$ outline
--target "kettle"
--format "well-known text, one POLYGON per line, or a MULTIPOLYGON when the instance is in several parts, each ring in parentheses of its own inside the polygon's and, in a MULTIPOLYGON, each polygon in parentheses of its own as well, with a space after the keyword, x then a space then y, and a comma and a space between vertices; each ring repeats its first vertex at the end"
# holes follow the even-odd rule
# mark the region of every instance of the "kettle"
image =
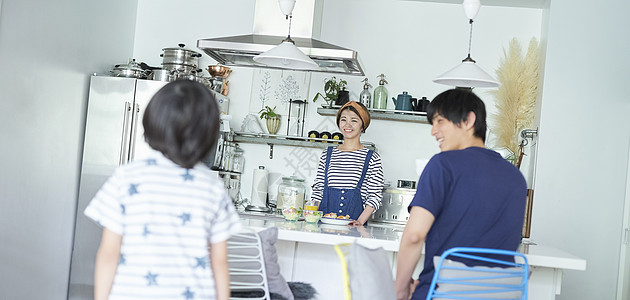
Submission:
POLYGON ((395 110, 411 111, 412 110, 411 97, 406 91, 401 92, 403 93, 397 96, 397 99, 392 97, 392 99, 395 104, 395 110))

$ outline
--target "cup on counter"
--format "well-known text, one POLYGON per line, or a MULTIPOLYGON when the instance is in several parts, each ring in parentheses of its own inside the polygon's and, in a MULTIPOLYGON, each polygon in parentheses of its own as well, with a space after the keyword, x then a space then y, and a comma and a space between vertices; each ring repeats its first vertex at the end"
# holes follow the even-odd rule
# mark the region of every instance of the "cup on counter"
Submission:
POLYGON ((321 202, 320 200, 310 200, 306 202, 304 206, 304 210, 311 211, 317 211, 319 206, 321 202))

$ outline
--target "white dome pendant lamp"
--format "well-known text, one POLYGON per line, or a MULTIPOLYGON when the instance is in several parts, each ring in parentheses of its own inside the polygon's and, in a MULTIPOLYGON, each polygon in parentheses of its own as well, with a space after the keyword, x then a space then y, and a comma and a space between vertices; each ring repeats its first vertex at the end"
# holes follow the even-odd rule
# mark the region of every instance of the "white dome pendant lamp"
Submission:
POLYGON ((294 41, 290 37, 291 22, 292 18, 292 13, 296 0, 279 0, 280 9, 289 21, 289 32, 287 38, 283 40, 281 44, 252 58, 256 62, 261 63, 271 67, 302 70, 319 70, 319 65, 297 48, 294 41))
POLYGON ((500 86, 500 83, 482 69, 476 64, 476 61, 471 58, 470 53, 472 38, 472 28, 473 20, 476 16, 481 6, 480 0, 464 0, 463 5, 466 15, 469 20, 470 28, 468 54, 466 58, 459 65, 439 76, 433 80, 436 83, 459 87, 469 87, 467 88, 480 87, 490 88, 500 86))

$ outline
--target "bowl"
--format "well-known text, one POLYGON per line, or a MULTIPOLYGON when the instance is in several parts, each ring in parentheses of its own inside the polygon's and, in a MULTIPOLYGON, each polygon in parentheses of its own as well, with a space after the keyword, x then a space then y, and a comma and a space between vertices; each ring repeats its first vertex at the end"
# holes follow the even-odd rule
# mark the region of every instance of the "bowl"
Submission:
POLYGON ((290 221, 296 221, 300 214, 299 210, 293 207, 288 207, 290 208, 285 208, 282 210, 282 214, 283 214, 285 220, 290 221))
POLYGON ((306 222, 309 223, 316 223, 322 218, 323 212, 321 211, 313 211, 305 210, 303 214, 306 222))
POLYGON ((230 74, 232 70, 228 67, 223 66, 223 65, 218 64, 216 65, 211 65, 206 69, 211 76, 214 77, 226 77, 230 74))

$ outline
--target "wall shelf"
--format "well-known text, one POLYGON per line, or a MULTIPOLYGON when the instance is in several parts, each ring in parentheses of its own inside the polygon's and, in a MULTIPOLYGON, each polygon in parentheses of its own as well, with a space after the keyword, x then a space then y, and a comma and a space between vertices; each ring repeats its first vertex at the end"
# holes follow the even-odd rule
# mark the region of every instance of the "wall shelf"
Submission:
MULTIPOLYGON (((375 120, 382 120, 401 121, 428 124, 426 113, 427 112, 406 111, 375 109, 369 108, 371 118, 375 120)), ((336 116, 338 108, 331 108, 317 107, 317 113, 324 116, 336 116)))
MULTIPOLYGON (((295 146, 302 147, 319 148, 323 149, 332 146, 339 145, 334 142, 339 142, 338 140, 303 137, 280 135, 276 135, 255 133, 234 132, 232 140, 235 142, 262 144, 268 144, 270 147, 270 159, 273 158, 273 146, 278 145, 295 146)), ((378 151, 374 143, 365 141, 360 141, 366 148, 376 151, 378 151)))

